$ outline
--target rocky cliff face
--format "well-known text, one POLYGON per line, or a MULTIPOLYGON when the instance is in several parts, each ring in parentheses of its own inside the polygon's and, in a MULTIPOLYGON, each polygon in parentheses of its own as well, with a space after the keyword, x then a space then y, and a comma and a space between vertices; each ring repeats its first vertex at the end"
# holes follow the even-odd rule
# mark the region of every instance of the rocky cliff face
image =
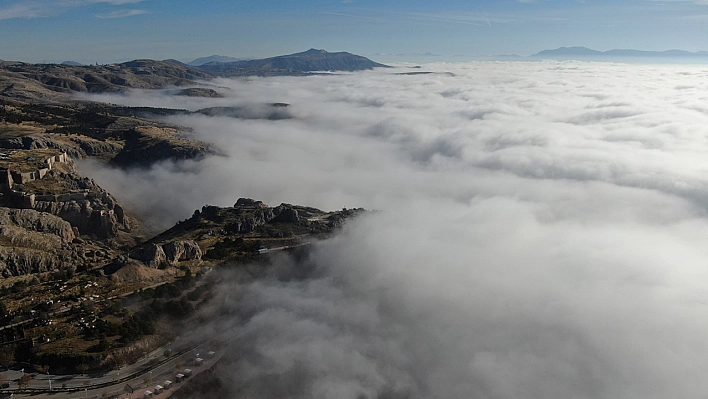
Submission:
POLYGON ((71 242, 75 237, 72 227, 69 223, 54 216, 33 210, 25 209, 18 209, 0 208, 0 228, 3 229, 3 236, 10 239, 13 245, 23 246, 23 240, 28 237, 24 237, 18 232, 24 232, 29 231, 54 236, 65 242, 71 242))
POLYGON ((199 261, 202 257, 202 252, 198 244, 192 240, 175 240, 162 245, 153 243, 146 244, 135 249, 130 252, 129 257, 142 262, 148 266, 155 268, 163 268, 169 266, 174 266, 183 261, 199 261))
POLYGON ((36 199, 32 208, 38 211, 55 215, 68 222, 82 235, 93 236, 100 239, 115 237, 120 231, 131 232, 130 222, 126 216, 124 210, 112 196, 106 192, 91 179, 79 176, 71 166, 71 170, 64 172, 53 170, 48 173, 41 179, 24 184, 15 186, 16 190, 27 193, 34 194, 36 199))
POLYGON ((146 167, 160 161, 170 159, 174 160, 199 159, 215 153, 208 145, 183 138, 177 129, 168 127, 141 126, 124 133, 125 145, 117 155, 110 160, 110 164, 122 167, 146 167))
POLYGON ((166 257, 167 262, 171 265, 175 265, 181 261, 194 260, 201 260, 202 256, 202 251, 198 244, 192 240, 177 240, 163 245, 163 249, 166 257))
POLYGON ((155 244, 148 244, 130 251, 129 258, 138 260, 142 262, 146 265, 155 268, 163 268, 167 265, 166 256, 162 246, 155 244))
POLYGON ((0 274, 4 277, 18 276, 33 273, 40 273, 65 268, 75 268, 79 257, 75 249, 70 243, 75 237, 72 227, 69 223, 55 216, 28 209, 12 209, 0 207, 0 274))
POLYGON ((29 135, 28 136, 0 139, 0 148, 22 150, 49 149, 57 149, 66 153, 73 159, 83 159, 89 157, 112 157, 118 154, 122 150, 123 146, 117 142, 109 142, 78 135, 70 136, 52 135, 53 138, 29 135))
POLYGON ((105 198, 95 197, 87 199, 62 202, 37 201, 34 209, 42 212, 46 212, 59 217, 78 229, 79 234, 84 235, 94 236, 98 238, 108 238, 116 236, 119 231, 123 231, 130 232, 130 226, 126 218, 122 207, 115 202, 107 193, 105 198))
POLYGON ((58 149, 66 153, 74 159, 80 159, 86 156, 85 152, 83 153, 76 148, 68 145, 62 144, 47 138, 35 136, 25 136, 21 137, 14 137, 12 138, 0 139, 0 148, 9 149, 25 150, 46 149, 52 148, 53 149, 58 149))

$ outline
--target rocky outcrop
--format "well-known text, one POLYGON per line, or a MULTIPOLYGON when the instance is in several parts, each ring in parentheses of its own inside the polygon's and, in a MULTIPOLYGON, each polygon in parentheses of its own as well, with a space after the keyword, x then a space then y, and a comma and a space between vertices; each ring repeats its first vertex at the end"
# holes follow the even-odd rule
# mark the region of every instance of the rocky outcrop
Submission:
POLYGON ((131 227, 123 209, 111 195, 106 192, 91 179, 79 176, 74 172, 66 173, 55 170, 51 170, 41 178, 22 184, 15 184, 14 188, 17 194, 8 193, 6 201, 15 207, 29 208, 57 216, 68 222, 79 231, 79 234, 103 238, 115 237, 119 231, 130 232, 131 227), (17 198, 29 199, 21 204, 16 201, 9 201, 17 198))
POLYGON ((81 235, 85 235, 94 236, 100 238, 108 238, 116 236, 120 230, 130 232, 130 227, 122 207, 116 203, 114 199, 109 195, 105 193, 102 195, 88 196, 86 199, 61 202, 47 201, 36 201, 34 209, 40 211, 49 213, 58 216, 77 228, 81 235))
POLYGON ((162 247, 166 256, 167 262, 172 265, 175 265, 181 261, 192 260, 201 260, 202 256, 202 251, 196 242, 192 240, 177 240, 164 245, 162 247))
MULTIPOLYGON (((174 226, 150 241, 154 243, 161 243, 194 240, 203 252, 203 259, 208 262, 226 260, 236 256, 268 253, 273 249, 281 250, 300 247, 313 240, 331 236, 344 221, 365 212, 363 209, 344 209, 340 211, 326 212, 315 208, 288 204, 284 203, 275 207, 270 207, 260 201, 241 197, 232 207, 205 206, 195 211, 191 218, 179 222, 174 226)), ((168 258, 173 257, 166 243, 163 247, 168 258)))
POLYGON ((235 204, 234 203, 234 208, 245 207, 267 208, 269 206, 265 205, 262 201, 255 200, 248 198, 239 198, 235 204))
POLYGON ((79 145, 78 151, 82 157, 93 156, 114 155, 118 153, 122 150, 122 146, 114 143, 103 141, 87 138, 79 138, 77 137, 70 140, 79 145))
POLYGON ((195 97, 218 98, 222 98, 223 96, 214 90, 206 88, 188 88, 179 91, 175 95, 182 96, 195 97))
POLYGON ((56 236, 66 242, 72 241, 75 237, 71 226, 68 222, 49 214, 27 209, 20 209, 0 208, 0 228, 3 236, 10 238, 13 245, 18 245, 23 246, 18 241, 18 237, 15 233, 16 230, 27 230, 56 236))
POLYGON ((51 149, 57 149, 66 153, 73 159, 80 159, 85 158, 87 154, 79 148, 74 146, 61 143, 44 137, 28 136, 22 136, 24 137, 19 137, 0 139, 0 148, 20 150, 51 149))
POLYGON ((274 212, 277 216, 272 219, 271 222, 278 223, 278 222, 285 223, 290 223, 299 224, 301 221, 298 211, 288 204, 282 204, 274 209, 274 212))
POLYGON ((213 206, 206 206, 202 208, 201 212, 196 211, 193 217, 210 220, 223 219, 228 219, 224 227, 225 233, 230 234, 242 234, 252 232, 257 228, 270 223, 307 224, 307 218, 301 217, 295 207, 289 204, 282 204, 273 208, 266 206, 262 202, 244 198, 240 198, 231 210, 227 210, 213 206), (224 215, 224 212, 229 212, 228 216, 224 215))
POLYGON ((151 267, 158 268, 163 268, 169 265, 174 266, 183 261, 201 260, 202 256, 202 250, 194 240, 176 240, 162 245, 153 243, 144 245, 135 249, 130 252, 129 257, 133 259, 138 260, 151 267))
POLYGON ((164 268, 167 264, 167 259, 164 250, 160 245, 154 244, 147 244, 131 251, 129 255, 130 258, 138 260, 151 267, 156 268, 164 268))
POLYGON ((29 209, 20 209, 0 208, 0 274, 4 277, 18 276, 33 273, 40 273, 63 268, 75 268, 78 256, 74 248, 70 243, 75 237, 74 231, 69 223, 55 216, 29 209))
POLYGON ((36 137, 30 136, 25 136, 23 137, 18 137, 3 139, 0 140, 0 148, 15 149, 23 149, 27 150, 36 149, 43 149, 50 148, 47 140, 43 138, 36 137))
POLYGON ((121 167, 147 167, 157 162, 165 160, 180 160, 193 159, 198 160, 215 152, 206 144, 186 139, 182 137, 178 129, 154 127, 138 127, 124 133, 125 144, 121 151, 111 160, 110 164, 121 167))

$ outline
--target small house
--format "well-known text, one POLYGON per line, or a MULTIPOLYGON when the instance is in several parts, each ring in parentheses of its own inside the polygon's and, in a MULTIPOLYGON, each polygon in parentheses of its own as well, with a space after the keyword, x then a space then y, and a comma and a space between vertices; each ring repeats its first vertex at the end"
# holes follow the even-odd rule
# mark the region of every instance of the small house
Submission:
POLYGON ((208 359, 211 359, 215 357, 216 353, 214 351, 210 351, 206 353, 208 354, 206 355, 208 359))
POLYGON ((203 359, 198 357, 197 357, 194 362, 195 365, 197 366, 201 366, 203 363, 203 359))
POLYGON ((185 375, 180 373, 175 376, 175 380, 177 383, 181 383, 184 380, 185 376, 185 375))
POLYGON ((190 369, 184 369, 183 374, 187 377, 191 376, 192 374, 192 370, 190 369))
POLYGON ((164 389, 170 389, 171 385, 172 385, 172 381, 168 380, 167 380, 163 382, 164 389))
POLYGON ((156 385, 154 388, 154 392, 155 394, 159 394, 163 392, 164 390, 163 386, 159 385, 156 385))
POLYGON ((146 390, 143 395, 143 397, 147 399, 148 398, 152 398, 153 396, 153 392, 148 390, 146 390))

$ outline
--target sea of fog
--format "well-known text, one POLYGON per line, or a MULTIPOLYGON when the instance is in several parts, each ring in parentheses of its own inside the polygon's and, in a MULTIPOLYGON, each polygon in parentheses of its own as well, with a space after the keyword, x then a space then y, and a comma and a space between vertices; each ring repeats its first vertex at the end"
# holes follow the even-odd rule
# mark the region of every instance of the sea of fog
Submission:
MULTIPOLYGON (((544 398, 700 398, 708 391, 708 66, 635 65, 573 62, 474 62, 313 76, 227 79, 210 82, 225 99, 174 97, 171 91, 135 91, 123 96, 100 96, 91 98, 123 105, 179 108, 238 107, 241 118, 194 115, 167 118, 166 122, 191 128, 195 138, 212 144, 224 154, 196 162, 163 162, 149 170, 121 171, 83 162, 80 166, 138 217, 155 228, 166 228, 206 204, 230 206, 240 197, 250 197, 274 206, 284 202, 329 210, 356 207, 379 210, 348 225, 340 235, 317 245, 307 263, 309 278, 266 278, 255 283, 227 284, 219 301, 251 316, 242 321, 229 367, 221 368, 232 397, 335 398, 544 398), (288 119, 267 119, 272 103, 291 104, 278 110, 288 119)), ((287 259, 275 259, 283 271, 292 266, 287 259)))

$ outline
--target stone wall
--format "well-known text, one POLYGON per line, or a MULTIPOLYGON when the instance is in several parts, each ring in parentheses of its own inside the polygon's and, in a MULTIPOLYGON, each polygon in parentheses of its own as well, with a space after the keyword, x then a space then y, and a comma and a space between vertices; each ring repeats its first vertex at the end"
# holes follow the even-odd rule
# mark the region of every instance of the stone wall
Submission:
POLYGON ((45 160, 46 167, 30 172, 19 172, 14 170, 0 169, 0 190, 6 194, 14 207, 26 209, 34 209, 37 201, 49 202, 53 202, 57 203, 95 199, 106 200, 108 195, 104 192, 100 193, 91 193, 86 190, 82 192, 74 192, 57 194, 39 195, 31 194, 13 190, 14 184, 23 184, 44 178, 57 162, 64 163, 69 162, 71 159, 65 152, 57 155, 50 157, 45 160))
POLYGON ((65 163, 70 161, 70 159, 66 153, 62 153, 48 158, 44 161, 46 166, 35 171, 25 172, 21 172, 10 169, 0 169, 0 189, 3 191, 11 190, 14 184, 24 184, 35 180, 42 179, 53 167, 56 162, 65 163))

